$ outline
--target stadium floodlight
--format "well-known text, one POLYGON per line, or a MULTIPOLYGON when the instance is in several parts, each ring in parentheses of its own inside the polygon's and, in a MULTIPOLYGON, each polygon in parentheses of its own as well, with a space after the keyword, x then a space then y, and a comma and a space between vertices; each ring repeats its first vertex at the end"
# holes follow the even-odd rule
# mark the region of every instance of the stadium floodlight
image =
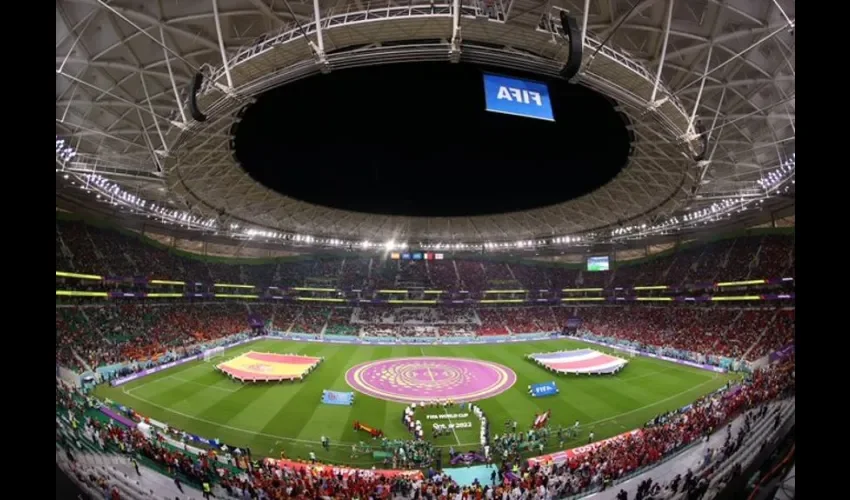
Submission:
MULTIPOLYGON (((767 199, 786 193, 795 185, 795 152, 773 169, 754 182, 757 187, 753 190, 745 190, 734 196, 717 201, 698 210, 668 216, 666 220, 652 219, 652 223, 638 222, 628 226, 621 225, 606 232, 605 236, 599 239, 595 233, 576 235, 560 235, 545 239, 493 242, 420 242, 417 247, 426 250, 513 249, 534 249, 556 244, 581 245, 591 242, 599 242, 623 240, 636 240, 658 234, 664 235, 677 231, 727 219, 733 214, 757 208, 767 199)), ((125 190, 118 184, 98 174, 78 172, 74 167, 67 169, 62 166, 62 179, 69 180, 73 176, 79 183, 72 180, 70 184, 94 195, 96 200, 136 214, 159 220, 164 224, 177 224, 188 229, 210 231, 237 239, 258 238, 289 240, 302 244, 315 244, 331 246, 356 245, 364 249, 385 249, 389 251, 409 248, 408 243, 389 240, 382 244, 364 240, 359 242, 355 241, 275 231, 270 228, 243 228, 237 223, 230 223, 227 231, 218 231, 219 218, 206 218, 188 211, 181 211, 162 207, 125 190)), ((64 140, 57 136, 56 153, 63 164, 76 156, 76 151, 64 140)), ((701 196, 697 195, 695 200, 700 200, 701 196)))

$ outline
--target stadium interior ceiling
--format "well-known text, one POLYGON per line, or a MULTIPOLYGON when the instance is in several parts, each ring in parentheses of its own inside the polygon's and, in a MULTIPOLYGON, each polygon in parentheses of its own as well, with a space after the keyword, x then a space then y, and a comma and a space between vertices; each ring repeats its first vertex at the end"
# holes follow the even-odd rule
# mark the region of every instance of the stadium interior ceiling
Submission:
MULTIPOLYGON (((563 253, 600 245, 636 246, 770 223, 793 215, 795 184, 795 4, 787 0, 633 0, 460 2, 459 16, 453 16, 453 3, 407 2, 297 2, 238 0, 186 4, 174 1, 143 3, 64 0, 56 3, 56 209, 96 215, 137 231, 147 228, 200 240, 237 239, 263 245, 312 248, 394 240, 466 249, 563 253), (250 104, 323 78, 329 83, 395 61, 463 68, 503 61, 503 71, 539 74, 538 80, 555 81, 569 57, 568 41, 559 20, 560 11, 567 11, 584 30, 581 68, 568 86, 604 95, 626 119, 631 142, 626 166, 597 170, 586 182, 552 181, 558 174, 540 174, 493 142, 486 162, 497 162, 499 173, 491 175, 480 165, 451 165, 438 158, 435 173, 414 172, 426 168, 417 157, 384 197, 422 206, 415 196, 405 197, 404 186, 441 190, 440 196, 494 201, 476 213, 459 207, 445 212, 387 214, 380 206, 346 204, 331 187, 319 197, 263 185, 248 174, 250 160, 240 166, 239 123, 250 119, 250 104), (193 119, 190 107, 193 81, 199 73, 205 75, 196 99, 207 120, 193 119)), ((340 175, 344 150, 362 141, 361 160, 385 144, 385 152, 414 151, 437 143, 446 151, 483 151, 481 130, 459 120, 448 109, 432 107, 431 134, 406 134, 403 126, 371 120, 360 129, 352 119, 339 126, 321 111, 341 97, 337 90, 315 86, 329 97, 309 113, 314 96, 279 114, 291 142, 301 141, 300 153, 276 144, 279 165, 302 164, 307 184, 340 175)), ((532 158, 559 157, 563 150, 598 149, 599 158, 610 153, 607 141, 589 138, 595 119, 556 110, 556 119, 570 137, 560 144, 549 138, 517 150, 532 158)), ((414 109, 434 103, 419 92, 390 108, 412 122, 414 109)), ((484 100, 472 90, 452 96, 483 115, 484 100)), ((392 84, 394 100, 430 80, 392 84)), ((551 124, 507 116, 529 131, 551 124)), ((350 191, 375 188, 364 182, 350 191)), ((382 192, 366 191, 371 201, 382 192)))

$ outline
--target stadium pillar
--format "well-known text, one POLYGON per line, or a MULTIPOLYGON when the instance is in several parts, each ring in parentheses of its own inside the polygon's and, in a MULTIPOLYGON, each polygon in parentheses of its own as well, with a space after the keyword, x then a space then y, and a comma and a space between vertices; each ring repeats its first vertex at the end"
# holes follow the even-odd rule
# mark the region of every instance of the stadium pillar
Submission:
MULTIPOLYGON (((793 21, 789 24, 783 24, 752 44, 732 56, 706 73, 700 78, 705 78, 711 75, 763 43, 767 41, 786 29, 795 27, 793 21)), ((698 78, 677 89, 672 95, 676 96, 701 80, 698 78)))

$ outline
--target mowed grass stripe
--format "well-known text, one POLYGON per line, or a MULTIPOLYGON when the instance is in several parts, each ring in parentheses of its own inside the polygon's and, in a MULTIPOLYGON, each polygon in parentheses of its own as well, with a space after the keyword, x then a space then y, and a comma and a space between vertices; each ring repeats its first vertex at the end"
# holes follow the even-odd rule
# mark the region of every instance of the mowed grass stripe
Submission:
MULTIPOLYGON (((191 431, 206 437, 218 437, 228 442, 221 437, 221 420, 217 419, 206 421, 199 419, 200 410, 215 403, 220 399, 230 399, 234 394, 215 389, 227 387, 236 392, 242 384, 230 380, 213 368, 216 364, 250 350, 255 344, 249 344, 228 351, 225 357, 217 358, 211 362, 197 361, 126 385, 124 389, 134 401, 126 403, 146 415, 159 418, 176 427, 191 431), (198 386, 204 383, 209 384, 206 390, 198 386), (190 382, 181 382, 181 378, 190 382), (162 412, 168 413, 163 417, 162 412)), ((238 442, 244 442, 246 436, 243 432, 238 442)))
MULTIPOLYGON (((296 395, 305 384, 295 381, 243 383, 236 381, 230 382, 242 388, 238 393, 234 393, 231 397, 221 398, 212 405, 205 406, 202 411, 195 412, 198 416, 206 420, 217 421, 232 427, 262 430, 264 422, 273 418, 281 406, 296 395)), ((260 352, 283 352, 297 354, 303 354, 307 346, 303 345, 295 346, 286 346, 276 345, 271 341, 264 341, 255 345, 252 350, 260 352)))
POLYGON ((258 432, 252 452, 273 456, 283 449, 293 456, 313 446, 313 443, 300 442, 295 431, 297 424, 291 417, 293 409, 308 407, 319 403, 304 395, 315 387, 315 382, 333 371, 328 369, 327 365, 332 359, 335 349, 322 349, 321 345, 301 344, 302 349, 296 351, 286 348, 289 343, 275 342, 273 349, 278 352, 295 353, 326 358, 304 381, 286 382, 279 385, 270 384, 265 389, 265 393, 251 402, 235 417, 228 422, 229 426, 254 429, 258 432))
MULTIPOLYGON (((288 435, 300 440, 299 436, 307 427, 314 427, 311 418, 317 407, 321 405, 321 391, 333 385, 339 374, 339 368, 348 364, 353 352, 332 345, 310 344, 305 354, 325 357, 325 361, 298 386, 297 391, 290 395, 286 402, 279 406, 273 417, 262 423, 262 433, 288 435)), ((337 440, 342 430, 338 423, 330 427, 323 429, 326 435, 337 440)), ((321 433, 304 440, 318 442, 321 435, 321 433)))
POLYGON ((582 399, 576 397, 574 387, 565 378, 544 369, 532 361, 525 359, 525 355, 537 352, 564 349, 563 345, 550 345, 540 345, 531 346, 523 345, 512 345, 510 349, 493 349, 487 353, 492 360, 513 368, 518 377, 518 382, 510 392, 511 398, 489 400, 482 403, 482 407, 490 416, 491 412, 487 405, 494 403, 502 408, 509 407, 503 411, 493 411, 491 417, 494 427, 501 429, 507 419, 516 420, 521 427, 529 425, 533 421, 534 415, 551 409, 553 413, 553 421, 586 420, 593 418, 593 409, 586 404, 580 404, 582 399), (534 398, 528 395, 528 386, 537 383, 553 381, 559 386, 560 394, 543 398, 534 398))
MULTIPOLYGON (((500 349, 493 345, 490 349, 482 350, 477 359, 494 362, 512 369, 518 378, 515 385, 501 396, 485 400, 478 403, 490 419, 492 431, 501 430, 506 419, 516 420, 521 427, 526 427, 532 422, 535 415, 546 411, 555 400, 549 397, 547 402, 541 398, 533 398, 527 394, 527 385, 552 380, 551 376, 547 377, 546 372, 538 367, 521 359, 524 354, 513 349, 500 349)), ((462 347, 453 354, 459 357, 464 355, 462 347)))
MULTIPOLYGON (((255 454, 276 456, 282 448, 292 457, 306 457, 311 449, 328 462, 369 465, 369 457, 350 460, 350 444, 360 441, 370 441, 366 434, 352 430, 353 419, 384 430, 388 437, 407 438, 408 434, 401 422, 402 404, 375 399, 358 393, 353 407, 337 407, 320 404, 322 389, 350 391, 343 377, 349 368, 364 361, 400 357, 434 356, 479 359, 499 363, 514 370, 518 378, 516 385, 498 397, 479 402, 490 418, 492 432, 501 434, 505 419, 517 420, 521 428, 527 428, 535 414, 552 408, 552 424, 570 425, 577 419, 587 426, 581 436, 566 446, 586 442, 586 432, 592 427, 598 440, 639 426, 660 412, 681 407, 723 385, 731 376, 715 376, 704 371, 647 358, 633 358, 621 373, 613 376, 562 376, 546 371, 524 357, 530 353, 590 347, 584 343, 566 340, 469 346, 354 346, 269 340, 256 342, 231 350, 213 363, 191 363, 126 385, 132 395, 124 394, 120 388, 98 387, 98 394, 126 404, 144 414, 205 437, 216 437, 235 446, 250 446, 255 454), (215 364, 249 350, 325 356, 326 360, 301 383, 248 384, 232 394, 223 389, 242 387, 213 369, 215 364), (527 393, 527 384, 555 380, 562 391, 557 397, 531 398, 527 393), (332 451, 325 456, 318 443, 321 434, 332 438, 332 451), (149 400, 152 404, 146 404, 137 397, 149 400)), ((546 452, 558 447, 554 438, 546 452)))
POLYGON ((349 419, 351 407, 347 406, 326 405, 321 402, 321 395, 323 390, 347 391, 344 377, 346 369, 341 369, 369 359, 369 353, 339 349, 336 345, 322 351, 327 358, 326 363, 321 373, 314 373, 321 378, 311 380, 309 392, 304 390, 301 399, 291 404, 297 408, 292 408, 295 419, 290 415, 284 415, 285 421, 278 421, 277 425, 295 432, 298 438, 318 442, 323 435, 334 441, 341 440, 345 428, 341 424, 349 419))
POLYGON ((353 430, 353 420, 359 420, 365 424, 383 430, 388 438, 407 438, 403 428, 388 425, 387 415, 394 403, 370 397, 356 391, 348 385, 345 379, 345 374, 351 367, 367 361, 402 356, 404 352, 398 351, 399 347, 391 346, 378 346, 355 350, 357 358, 352 357, 349 363, 344 366, 340 365, 337 369, 339 372, 338 385, 343 391, 355 391, 355 402, 346 415, 346 419, 340 419, 336 425, 341 426, 342 430, 336 443, 345 443, 350 447, 350 443, 369 442, 370 438, 365 432, 353 430))
MULTIPOLYGON (((229 398, 233 393, 220 390, 221 374, 209 371, 209 367, 200 367, 190 367, 178 373, 166 373, 149 384, 129 389, 133 396, 151 402, 193 415, 197 415, 199 411, 222 399, 229 398)), ((224 382, 232 384, 229 380, 224 382)), ((232 390, 237 390, 234 386, 232 390)))

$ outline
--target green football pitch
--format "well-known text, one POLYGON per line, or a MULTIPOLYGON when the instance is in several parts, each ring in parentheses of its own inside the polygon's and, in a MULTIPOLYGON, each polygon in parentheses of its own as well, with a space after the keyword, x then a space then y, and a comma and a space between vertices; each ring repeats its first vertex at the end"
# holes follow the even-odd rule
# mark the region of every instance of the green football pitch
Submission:
MULTIPOLYGON (((351 391, 345 380, 346 370, 365 361, 399 357, 436 356, 488 360, 515 370, 518 380, 511 389, 493 398, 477 402, 491 422, 491 433, 501 434, 505 420, 517 420, 520 429, 528 429, 536 414, 551 410, 550 425, 572 425, 577 419, 582 424, 579 436, 565 443, 566 448, 585 444, 592 430, 595 441, 640 427, 657 414, 684 406, 700 397, 717 389, 733 377, 653 359, 636 357, 618 374, 606 376, 558 376, 525 359, 526 354, 589 347, 584 343, 563 339, 509 344, 456 346, 355 346, 262 340, 232 349, 212 362, 196 361, 114 388, 101 384, 95 394, 133 408, 136 412, 191 433, 241 447, 250 447, 254 456, 278 457, 282 450, 291 458, 306 458, 312 450, 322 462, 366 467, 374 464, 370 456, 351 457, 351 444, 371 441, 366 433, 353 430, 354 419, 383 431, 388 438, 410 439, 401 419, 405 405, 356 394, 354 406, 328 406, 321 403, 322 390, 351 391), (290 353, 325 357, 324 361, 301 382, 242 384, 215 370, 214 365, 248 351, 290 353), (527 385, 556 380, 560 394, 543 398, 533 398, 527 394, 527 385), (322 435, 330 438, 330 451, 324 451, 319 442, 322 435)), ((435 443, 447 452, 450 445, 462 451, 478 447, 478 425, 471 429, 460 429, 435 443)), ((560 447, 554 438, 545 452, 554 452, 560 447)), ((593 347, 617 355, 623 354, 593 347)))

